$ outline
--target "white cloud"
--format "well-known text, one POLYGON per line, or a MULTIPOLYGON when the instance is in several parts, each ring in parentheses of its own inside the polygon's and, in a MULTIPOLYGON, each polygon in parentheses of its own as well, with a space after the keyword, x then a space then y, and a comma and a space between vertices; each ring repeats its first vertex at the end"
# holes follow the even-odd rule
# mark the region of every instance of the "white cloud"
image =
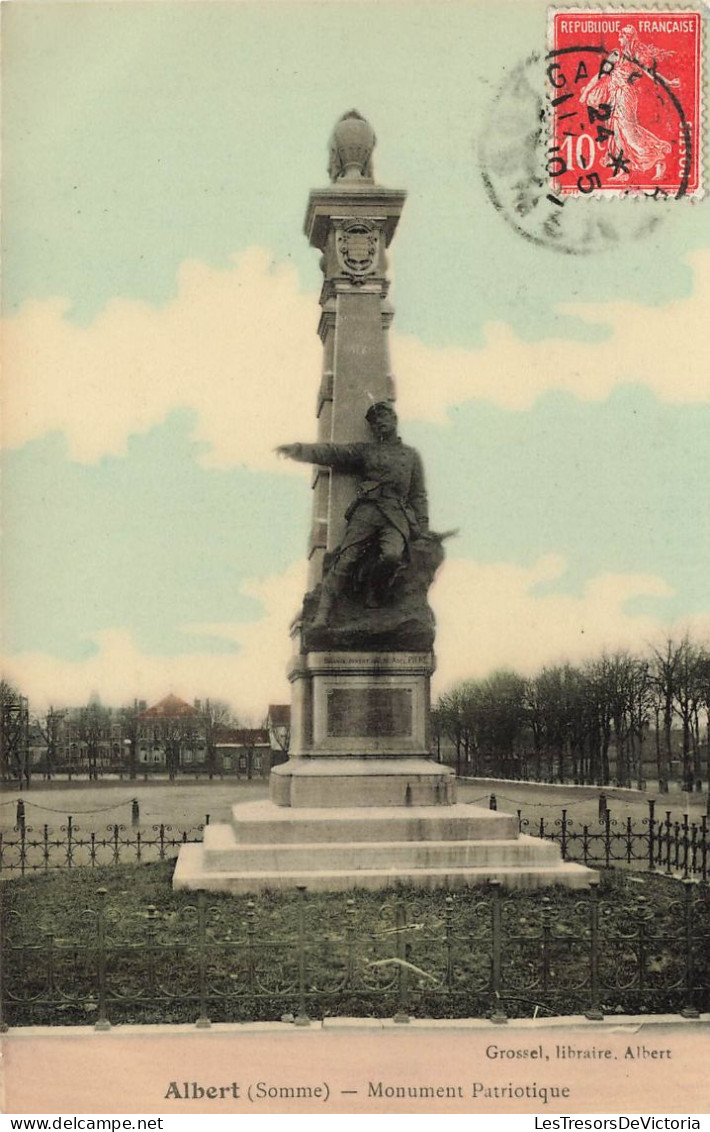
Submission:
POLYGON ((41 653, 26 653, 8 658, 3 666, 6 676, 27 694, 34 711, 48 705, 74 705, 86 702, 91 692, 98 691, 104 703, 117 705, 130 702, 136 697, 154 703, 171 691, 185 699, 212 697, 227 700, 244 721, 259 724, 269 702, 288 702, 290 689, 285 675, 291 648, 287 627, 299 609, 305 587, 305 564, 298 563, 283 574, 245 583, 243 590, 262 602, 265 614, 257 621, 236 624, 184 625, 186 631, 233 641, 241 646, 237 653, 186 653, 170 656, 141 653, 130 633, 116 628, 96 635, 97 653, 84 661, 70 662, 41 653))
MULTIPOLYGON (((436 648, 438 661, 437 684, 438 691, 464 678, 483 676, 499 668, 511 668, 525 675, 532 675, 544 665, 565 662, 577 662, 623 648, 642 652, 672 629, 656 617, 628 613, 625 606, 634 598, 670 596, 673 591, 661 577, 641 574, 601 574, 589 580, 581 594, 535 593, 536 587, 562 576, 566 567, 564 559, 549 554, 528 569, 510 564, 481 564, 463 559, 447 560, 430 594, 438 625, 436 648)), ((693 625, 684 624, 683 629, 694 630, 699 635, 710 632, 710 618, 698 618, 693 625)))
POLYGON ((288 266, 274 267, 266 250, 250 249, 231 268, 222 272, 192 261, 181 265, 177 297, 159 310, 134 300, 114 299, 89 327, 78 327, 64 318, 66 305, 59 301, 27 303, 16 317, 6 320, 3 348, 5 367, 4 443, 13 447, 56 429, 66 433, 74 460, 91 462, 106 453, 123 453, 128 435, 151 428, 179 405, 194 408, 198 414, 197 437, 213 446, 212 463, 276 468, 273 445, 312 434, 320 367, 320 344, 316 334, 317 306, 312 297, 299 293, 296 272, 288 266))
POLYGON ((690 296, 656 308, 628 302, 568 303, 559 306, 560 312, 609 331, 603 342, 585 343, 563 338, 548 338, 531 342, 518 339, 508 324, 497 322, 484 326, 486 343, 479 351, 426 347, 414 337, 396 336, 393 340, 394 371, 403 376, 398 385, 401 411, 409 417, 445 421, 447 408, 473 398, 483 398, 510 410, 530 409, 540 394, 551 389, 562 389, 584 400, 605 399, 618 384, 639 384, 651 389, 659 399, 686 404, 710 400, 710 363, 706 315, 710 306, 710 250, 701 250, 687 257, 694 270, 694 287, 690 296))
MULTIPOLYGON (((314 413, 322 354, 316 332, 318 309, 315 295, 301 293, 294 268, 274 265, 267 250, 250 249, 223 272, 192 261, 181 266, 176 299, 158 309, 128 299, 114 299, 89 327, 78 327, 65 319, 66 304, 58 300, 27 303, 17 315, 4 321, 3 354, 5 378, 3 437, 12 448, 56 429, 66 433, 75 460, 92 462, 105 453, 123 452, 128 435, 151 428, 176 406, 191 406, 198 414, 197 437, 211 445, 208 463, 288 470, 288 464, 277 465, 271 449, 280 442, 315 436, 314 413)), ((696 275, 692 295, 655 309, 630 303, 566 304, 561 310, 580 319, 612 328, 607 340, 592 345, 560 338, 525 343, 504 323, 487 324, 485 346, 476 350, 429 348, 413 337, 392 333, 392 354, 402 416, 445 421, 447 408, 473 398, 484 398, 508 408, 528 408, 543 391, 561 387, 582 398, 605 398, 617 383, 639 382, 663 399, 693 403, 710 397, 707 358, 707 311, 710 307, 710 251, 690 256, 696 275)))
MULTIPOLYGON (((562 575, 567 563, 555 556, 545 556, 530 568, 451 559, 444 565, 431 593, 438 624, 436 648, 438 669, 434 685, 434 695, 458 680, 483 675, 504 666, 529 675, 545 664, 597 656, 605 649, 629 648, 645 652, 650 644, 663 640, 670 627, 655 618, 624 611, 631 598, 668 595, 671 591, 662 579, 649 575, 600 575, 590 581, 581 595, 534 594, 535 588, 562 575)), ((98 654, 77 664, 38 654, 25 654, 9 659, 5 672, 29 697, 34 711, 48 705, 85 703, 92 691, 98 691, 105 703, 130 702, 135 695, 153 702, 172 691, 186 699, 209 696, 228 700, 244 718, 258 723, 269 702, 288 702, 291 694, 285 673, 291 648, 287 627, 298 609, 305 585, 305 568, 299 563, 284 574, 249 583, 248 592, 263 602, 264 617, 245 624, 222 623, 185 626, 186 630, 239 642, 242 650, 235 654, 187 654, 171 657, 141 654, 128 632, 116 630, 97 635, 98 654)), ((710 634, 710 617, 676 627, 677 635, 688 630, 699 637, 710 634)))

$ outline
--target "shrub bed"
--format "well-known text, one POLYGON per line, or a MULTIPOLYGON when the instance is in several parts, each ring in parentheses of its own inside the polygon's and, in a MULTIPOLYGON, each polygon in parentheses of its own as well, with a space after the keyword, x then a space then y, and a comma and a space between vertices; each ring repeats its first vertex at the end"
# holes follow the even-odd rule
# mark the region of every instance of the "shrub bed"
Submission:
POLYGON ((392 1017, 397 1011, 427 1017, 481 1017, 504 1011, 510 1016, 581 1013, 597 1002, 605 1013, 675 1012, 690 1006, 709 1009, 710 895, 707 888, 656 874, 603 873, 595 913, 593 895, 555 887, 534 892, 496 890, 491 886, 451 892, 399 888, 378 892, 358 890, 343 894, 268 892, 255 897, 172 892, 173 861, 137 866, 118 865, 15 880, 4 885, 4 1009, 8 1024, 85 1024, 105 1016, 112 1022, 194 1022, 199 1015, 222 1021, 276 1019, 306 1010, 311 1018, 334 1015, 392 1017), (598 995, 592 981, 591 952, 597 959, 598 995), (594 918, 598 924, 598 944, 593 948, 594 918))

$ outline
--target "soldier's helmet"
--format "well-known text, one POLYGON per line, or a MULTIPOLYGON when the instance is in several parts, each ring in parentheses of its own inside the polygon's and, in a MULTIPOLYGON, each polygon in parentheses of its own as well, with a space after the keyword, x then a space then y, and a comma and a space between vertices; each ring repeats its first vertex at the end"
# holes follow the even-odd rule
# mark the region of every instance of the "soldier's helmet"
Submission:
POLYGON ((396 417, 396 414, 393 402, 389 401, 379 401, 372 404, 368 409, 365 415, 366 422, 371 423, 380 412, 387 411, 396 417))

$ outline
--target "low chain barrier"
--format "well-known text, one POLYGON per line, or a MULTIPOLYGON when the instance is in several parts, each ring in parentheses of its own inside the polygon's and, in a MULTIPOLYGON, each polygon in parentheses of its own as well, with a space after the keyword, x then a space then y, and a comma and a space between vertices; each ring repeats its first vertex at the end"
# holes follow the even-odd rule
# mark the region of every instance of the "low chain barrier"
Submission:
POLYGON ((710 1006, 710 890, 687 880, 672 899, 651 902, 642 897, 607 899, 596 884, 562 902, 543 897, 534 904, 492 882, 481 888, 426 901, 415 891, 401 891, 381 904, 374 896, 328 904, 301 888, 276 909, 270 898, 216 897, 203 892, 160 909, 152 905, 126 916, 126 907, 112 906, 105 889, 98 889, 95 904, 73 919, 70 939, 48 925, 39 930, 10 907, 1 918, 4 972, 0 998, 0 1025, 93 1023, 101 1031, 114 1023, 235 1021, 285 1018, 300 1026, 328 1014, 389 1016, 404 1024, 412 1017, 486 1017, 501 1023, 514 1016, 581 1012, 596 1020, 608 1013, 676 1012, 693 1019, 710 1006))
MULTIPOLYGON (((602 794, 597 824, 583 823, 569 816, 568 808, 561 809, 558 819, 525 817, 521 808, 517 812, 520 832, 557 842, 564 860, 603 868, 618 867, 654 871, 708 882, 710 863, 710 844, 707 815, 693 822, 687 813, 675 819, 669 809, 657 818, 654 799, 649 799, 647 817, 635 823, 630 816, 620 822, 613 818, 602 794)), ((179 830, 166 823, 154 824, 145 829, 138 828, 140 817, 134 804, 130 832, 124 823, 111 823, 102 830, 83 831, 70 814, 58 831, 45 824, 38 828, 27 824, 23 812, 19 823, 10 831, 0 831, 0 876, 16 876, 84 865, 93 866, 160 861, 176 856, 182 844, 201 841, 205 825, 209 824, 209 813, 201 825, 179 830)), ((518 804, 502 795, 489 794, 474 801, 487 801, 490 809, 498 809, 498 803, 518 804)))

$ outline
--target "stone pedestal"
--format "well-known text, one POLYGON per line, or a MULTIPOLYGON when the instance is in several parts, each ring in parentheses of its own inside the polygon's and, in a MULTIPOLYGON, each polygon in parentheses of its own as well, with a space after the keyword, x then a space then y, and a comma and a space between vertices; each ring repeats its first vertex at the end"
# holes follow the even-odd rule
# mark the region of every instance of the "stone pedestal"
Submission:
POLYGON ((431 653, 312 652, 295 656, 289 674, 293 688, 290 756, 288 762, 271 771, 271 798, 277 805, 294 807, 448 805, 453 801, 453 771, 429 758, 429 682, 435 663, 431 653))

